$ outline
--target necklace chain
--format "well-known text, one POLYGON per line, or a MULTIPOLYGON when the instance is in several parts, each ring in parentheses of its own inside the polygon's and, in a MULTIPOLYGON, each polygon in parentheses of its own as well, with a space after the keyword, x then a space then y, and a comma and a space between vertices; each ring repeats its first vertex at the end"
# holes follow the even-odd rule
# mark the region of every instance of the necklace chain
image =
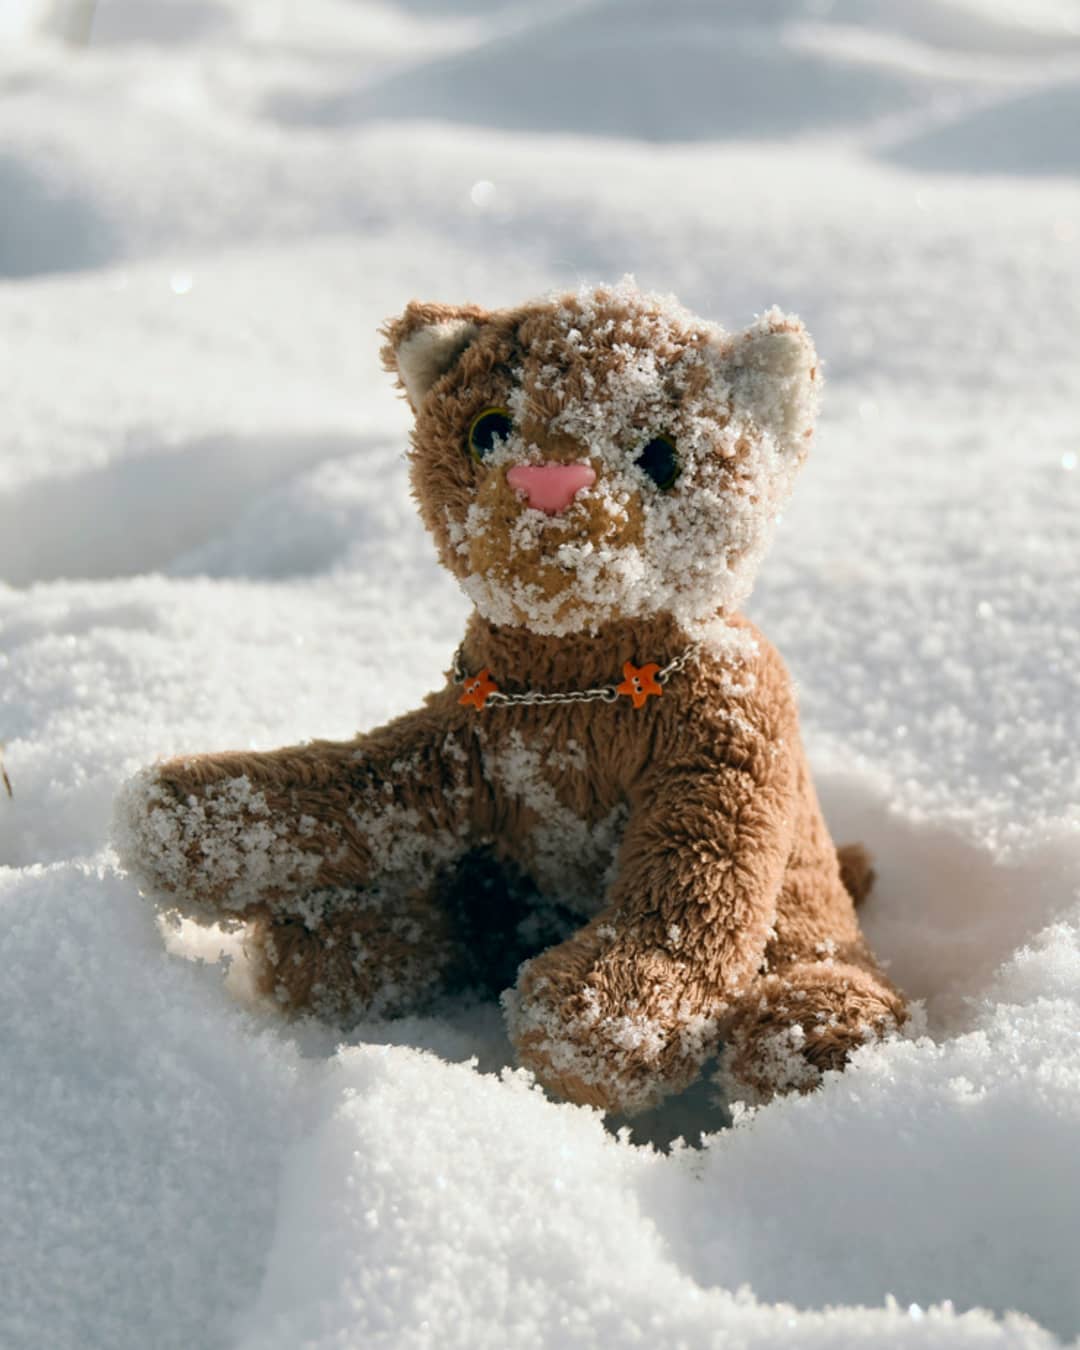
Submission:
MULTIPOLYGON (((559 693, 548 693, 533 690, 519 694, 509 694, 499 690, 492 690, 486 697, 485 704, 524 705, 572 704, 596 702, 615 703, 620 696, 614 683, 590 688, 559 693)), ((654 677, 657 683, 664 685, 696 655, 701 645, 695 641, 659 670, 654 677)), ((463 684, 469 677, 463 663, 463 649, 460 643, 454 654, 452 673, 456 684, 463 684)))

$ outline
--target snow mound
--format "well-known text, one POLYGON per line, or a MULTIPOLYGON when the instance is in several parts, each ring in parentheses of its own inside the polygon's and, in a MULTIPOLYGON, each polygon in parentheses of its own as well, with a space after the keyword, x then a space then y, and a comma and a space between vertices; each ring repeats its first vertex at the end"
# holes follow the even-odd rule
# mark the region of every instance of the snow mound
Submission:
POLYGON ((171 574, 274 579, 307 576, 343 569, 379 578, 381 587, 408 591, 411 585, 438 585, 442 577, 409 496, 405 458, 401 446, 372 446, 358 453, 354 444, 348 456, 323 456, 317 467, 249 500, 227 529, 222 529, 200 547, 177 557, 170 567, 171 574))
POLYGON ((0 201, 4 203, 0 218, 0 278, 28 277, 53 272, 67 272, 100 266, 110 260, 115 250, 114 234, 107 217, 97 207, 92 193, 67 180, 66 175, 32 167, 16 155, 0 155, 0 201))
POLYGON ((802 11, 839 25, 857 26, 876 33, 951 52, 997 57, 1011 61, 1058 56, 1080 45, 1080 25, 1074 10, 1067 3, 1050 3, 1041 10, 1037 3, 1018 9, 1015 5, 987 3, 982 0, 909 0, 903 5, 890 4, 889 0, 815 0, 802 11))
MULTIPOLYGON (((327 459, 355 451, 355 442, 343 438, 264 435, 250 438, 223 436, 128 456, 66 478, 41 480, 20 486, 0 501, 0 575, 13 585, 74 576, 88 578, 133 575, 163 568, 207 539, 218 537, 259 491, 313 459, 327 459)), ((275 550, 280 570, 283 555, 275 550)))
POLYGON ((315 125, 356 124, 392 119, 452 121, 507 130, 577 132, 650 141, 777 137, 873 119, 913 105, 926 86, 917 74, 854 62, 801 47, 796 34, 776 33, 775 12, 801 9, 789 3, 722 19, 698 0, 684 0, 660 10, 646 0, 608 0, 600 5, 576 6, 548 22, 513 29, 482 44, 385 77, 347 85, 330 94, 280 96, 268 108, 285 122, 315 125))
POLYGON ((230 13, 231 7, 212 0, 157 0, 150 7, 138 0, 98 0, 94 11, 91 32, 94 45, 167 43, 171 45, 193 43, 221 37, 232 32, 236 19, 235 11, 230 13))
POLYGON ((151 916, 132 898, 129 884, 96 868, 62 865, 52 868, 0 869, 0 943, 6 973, 0 998, 6 1030, 2 1057, 5 1082, 17 1085, 17 1109, 0 1112, 0 1152, 5 1180, 3 1259, 0 1263, 0 1343, 13 1347, 189 1347, 222 1343, 231 1319, 253 1296, 262 1276, 261 1252, 250 1236, 274 1223, 277 1176, 293 1127, 281 1108, 290 1097, 297 1057, 226 1004, 202 970, 166 957, 151 916))
POLYGON ((1074 77, 1056 84, 1028 89, 1011 97, 995 100, 930 128, 890 148, 886 157, 906 167, 937 172, 952 172, 1030 175, 1080 175, 1080 81, 1074 77))

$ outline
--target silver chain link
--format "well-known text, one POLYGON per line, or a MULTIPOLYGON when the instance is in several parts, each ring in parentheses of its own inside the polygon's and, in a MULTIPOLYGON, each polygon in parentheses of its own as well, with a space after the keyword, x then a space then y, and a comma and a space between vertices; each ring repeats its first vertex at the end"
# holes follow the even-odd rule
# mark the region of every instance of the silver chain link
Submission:
MULTIPOLYGON (((498 690, 492 691, 484 701, 485 706, 495 704, 532 706, 597 702, 614 703, 620 696, 615 685, 608 685, 561 693, 547 693, 532 690, 522 694, 508 694, 498 690)), ((700 649, 700 643, 692 643, 656 673, 655 680, 664 686, 672 675, 683 669, 700 649)), ((460 644, 454 654, 452 673, 456 684, 463 684, 470 678, 463 665, 463 650, 460 644)))

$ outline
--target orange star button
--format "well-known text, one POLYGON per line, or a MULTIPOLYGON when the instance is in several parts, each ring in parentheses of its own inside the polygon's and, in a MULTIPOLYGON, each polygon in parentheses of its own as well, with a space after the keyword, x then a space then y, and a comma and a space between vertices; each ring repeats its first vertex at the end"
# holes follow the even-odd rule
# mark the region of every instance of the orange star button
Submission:
POLYGON ((458 699, 460 705, 473 706, 476 710, 481 710, 490 694, 496 691, 498 686, 490 677, 489 668, 485 667, 475 676, 468 678, 464 681, 464 694, 458 699))
POLYGON ((630 662, 626 662, 623 667, 624 681, 615 688, 617 693, 632 698, 635 709, 641 708, 650 695, 661 696, 664 690, 654 677, 659 668, 658 664, 652 663, 637 668, 630 662))

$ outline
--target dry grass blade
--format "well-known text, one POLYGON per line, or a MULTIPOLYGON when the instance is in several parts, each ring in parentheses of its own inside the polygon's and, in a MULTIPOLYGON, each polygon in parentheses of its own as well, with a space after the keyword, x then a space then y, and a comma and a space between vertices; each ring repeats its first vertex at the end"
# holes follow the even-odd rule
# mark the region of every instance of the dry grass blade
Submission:
POLYGON ((13 797, 13 791, 10 779, 3 762, 3 757, 4 745, 0 742, 0 779, 2 779, 3 784, 9 798, 13 797))

